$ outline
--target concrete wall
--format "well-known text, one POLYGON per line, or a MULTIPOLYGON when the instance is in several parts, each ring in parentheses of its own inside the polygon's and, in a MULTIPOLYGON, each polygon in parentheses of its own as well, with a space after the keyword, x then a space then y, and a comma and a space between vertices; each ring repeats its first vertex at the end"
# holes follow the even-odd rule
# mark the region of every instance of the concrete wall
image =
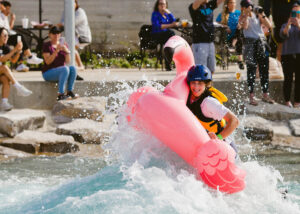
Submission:
MULTIPOLYGON (((151 22, 151 15, 155 1, 156 0, 79 0, 80 5, 86 11, 92 31, 93 37, 93 48, 100 50, 116 50, 123 49, 128 50, 138 47, 138 32, 141 25, 151 22)), ((26 16, 31 20, 38 21, 39 0, 11 0, 12 6, 12 11, 17 15, 16 24, 21 24, 22 17, 26 16)), ((42 0, 43 10, 43 19, 48 20, 54 23, 59 23, 64 6, 64 0, 42 0)), ((188 7, 192 0, 169 0, 169 8, 176 17, 190 19, 188 7)), ((222 5, 214 12, 219 13, 222 7, 222 5)), ((239 6, 239 0, 237 0, 237 5, 239 6)))

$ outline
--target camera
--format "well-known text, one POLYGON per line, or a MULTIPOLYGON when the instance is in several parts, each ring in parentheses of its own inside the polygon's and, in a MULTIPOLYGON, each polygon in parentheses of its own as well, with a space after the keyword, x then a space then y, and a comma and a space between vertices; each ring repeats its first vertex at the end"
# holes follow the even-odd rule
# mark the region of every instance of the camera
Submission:
POLYGON ((254 8, 254 12, 258 15, 258 14, 262 14, 264 11, 262 7, 260 6, 258 6, 254 8))

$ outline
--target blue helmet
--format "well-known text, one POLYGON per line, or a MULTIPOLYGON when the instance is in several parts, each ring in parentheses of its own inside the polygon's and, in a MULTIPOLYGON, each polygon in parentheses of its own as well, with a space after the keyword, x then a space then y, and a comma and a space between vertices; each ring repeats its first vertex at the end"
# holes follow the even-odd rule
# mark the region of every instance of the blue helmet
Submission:
POLYGON ((187 81, 188 83, 192 81, 212 81, 212 76, 211 72, 206 66, 199 64, 195 66, 192 66, 189 70, 187 74, 187 81))

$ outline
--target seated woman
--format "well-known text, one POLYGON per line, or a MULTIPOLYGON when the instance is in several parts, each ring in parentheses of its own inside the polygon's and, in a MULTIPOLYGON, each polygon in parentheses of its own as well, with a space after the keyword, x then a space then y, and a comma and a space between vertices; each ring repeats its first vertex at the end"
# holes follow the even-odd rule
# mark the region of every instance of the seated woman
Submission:
POLYGON ((57 100, 62 100, 67 99, 76 98, 79 96, 73 93, 74 83, 76 79, 77 73, 75 66, 66 66, 70 61, 70 52, 66 44, 67 43, 62 44, 58 43, 61 36, 61 29, 56 26, 52 26, 49 31, 49 35, 50 41, 43 44, 43 55, 45 63, 44 68, 43 66, 42 72, 43 78, 47 81, 54 82, 58 82, 58 95, 57 100), (65 87, 67 84, 67 93, 65 93, 65 87))
POLYGON ((13 13, 11 13, 11 3, 7 1, 1 1, 0 4, 0 9, 1 13, 0 20, 0 27, 3 27, 7 29, 9 33, 9 39, 7 43, 9 45, 15 46, 18 42, 18 38, 19 36, 23 44, 23 47, 21 55, 18 61, 18 65, 16 69, 18 71, 28 71, 29 69, 26 65, 22 63, 23 57, 25 58, 28 64, 39 64, 43 62, 43 60, 35 55, 31 52, 27 43, 23 36, 20 34, 16 34, 16 32, 12 30, 12 29, 14 25, 14 21, 15 17, 13 13), (9 23, 9 16, 14 18, 9 23))
MULTIPOLYGON (((154 39, 155 40, 160 44, 165 44, 169 38, 175 35, 174 31, 170 30, 169 28, 180 26, 178 22, 176 22, 175 18, 172 13, 168 10, 168 5, 167 0, 157 0, 154 7, 154 11, 153 11, 151 20, 152 24, 152 35, 154 39)), ((166 59, 166 70, 171 70, 170 61, 169 63, 166 59)))
POLYGON ((242 33, 239 26, 238 25, 239 18, 241 13, 239 10, 236 10, 236 0, 225 0, 223 7, 222 13, 219 14, 216 20, 218 22, 227 27, 226 32, 227 30, 227 40, 226 42, 231 46, 235 46, 236 52, 238 56, 238 64, 240 69, 244 69, 244 66, 242 62, 242 33))
POLYGON ((0 64, 1 62, 0 69, 0 81, 2 84, 2 101, 0 105, 0 110, 3 111, 8 111, 12 109, 13 107, 12 105, 8 103, 8 98, 10 91, 10 82, 17 91, 18 95, 23 96, 28 96, 32 94, 32 92, 31 91, 27 89, 17 81, 13 75, 13 74, 7 65, 5 65, 5 62, 9 61, 13 63, 17 62, 20 56, 20 53, 22 50, 23 45, 22 42, 18 42, 16 46, 11 50, 7 44, 8 38, 8 31, 4 28, 0 28, 0 64))
POLYGON ((237 117, 227 108, 221 104, 223 100, 219 97, 226 96, 214 88, 213 92, 211 89, 212 75, 210 71, 206 66, 202 65, 197 65, 191 67, 188 72, 187 77, 187 82, 190 89, 190 93, 187 102, 187 106, 198 119, 207 131, 211 139, 215 139, 218 138, 225 141, 232 146, 233 149, 237 152, 236 146, 233 140, 230 136, 233 132, 239 125, 239 121, 237 117))
MULTIPOLYGON (((75 0, 75 24, 76 44, 76 49, 79 49, 80 45, 80 44, 87 43, 91 43, 92 41, 92 37, 90 27, 89 25, 87 16, 84 10, 79 5, 78 0, 75 0)), ((84 67, 79 54, 77 50, 75 54, 75 59, 77 64, 80 69, 84 69, 84 67)), ((61 23, 57 25, 61 27, 64 25, 64 12, 63 12, 61 20, 61 23)))

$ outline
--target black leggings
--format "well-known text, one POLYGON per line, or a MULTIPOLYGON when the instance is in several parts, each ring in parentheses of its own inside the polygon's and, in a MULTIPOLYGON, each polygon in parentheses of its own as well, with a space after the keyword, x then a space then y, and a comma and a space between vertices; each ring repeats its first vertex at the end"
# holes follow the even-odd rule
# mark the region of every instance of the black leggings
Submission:
POLYGON ((17 42, 17 37, 20 36, 21 36, 21 40, 23 44, 23 48, 22 50, 24 51, 28 49, 29 49, 28 45, 23 36, 19 34, 14 34, 16 35, 10 35, 8 40, 7 44, 12 46, 16 46, 17 42))
POLYGON ((294 55, 282 55, 281 58, 284 76, 283 91, 284 98, 286 102, 290 101, 292 88, 293 79, 293 75, 295 74, 294 91, 294 102, 300 103, 300 74, 299 70, 300 66, 300 54, 296 54, 294 55))

